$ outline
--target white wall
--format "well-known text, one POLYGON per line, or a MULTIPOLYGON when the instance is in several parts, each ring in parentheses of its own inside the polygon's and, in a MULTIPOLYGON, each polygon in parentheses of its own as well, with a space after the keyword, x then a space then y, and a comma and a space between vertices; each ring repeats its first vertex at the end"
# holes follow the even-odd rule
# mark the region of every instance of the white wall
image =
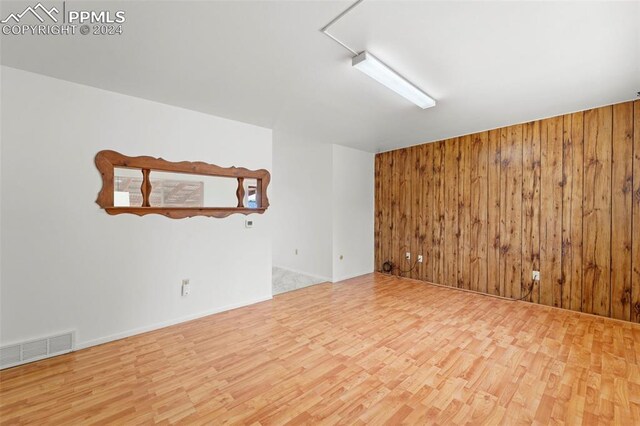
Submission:
POLYGON ((333 280, 338 281, 372 272, 374 268, 374 154, 337 145, 333 145, 333 280))
POLYGON ((273 247, 273 265, 331 281, 332 275, 332 146, 328 144, 318 144, 281 131, 274 131, 273 146, 273 190, 270 198, 274 228, 273 247))
POLYGON ((277 266, 334 282, 373 271, 373 226, 374 154, 336 145, 319 143, 276 130, 274 134, 272 211, 274 224, 273 249, 273 264, 277 266), (338 260, 341 253, 344 260, 338 260))
POLYGON ((154 215, 142 217, 130 215, 109 216, 94 203, 102 182, 93 162, 95 154, 101 149, 112 149, 130 155, 161 156, 168 160, 200 160, 221 165, 272 169, 271 130, 3 67, 1 79, 2 136, 1 171, 1 289, 0 344, 6 344, 69 330, 77 330, 77 344, 81 347, 204 314, 271 298, 271 212, 251 216, 255 223, 252 229, 243 228, 245 216, 236 215, 223 219, 201 217, 179 220, 154 215), (184 299, 180 294, 181 278, 191 278, 192 294, 184 299))
MULTIPOLYGON (((3 269, 1 243, 3 234, 2 229, 2 213, 3 207, 2 198, 3 200, 2 191, 2 178, 3 174, 2 169, 3 156, 2 151, 3 127, 2 119, 3 115, 2 111, 3 107, 3 104, 0 100, 0 344, 1 344, 2 332, 1 328, 2 310, 2 273, 3 269)), ((0 99, 1 100, 3 92, 2 80, 4 72, 4 67, 0 66, 0 99)), ((0 50, 1 48, 2 42, 0 39, 0 50)))

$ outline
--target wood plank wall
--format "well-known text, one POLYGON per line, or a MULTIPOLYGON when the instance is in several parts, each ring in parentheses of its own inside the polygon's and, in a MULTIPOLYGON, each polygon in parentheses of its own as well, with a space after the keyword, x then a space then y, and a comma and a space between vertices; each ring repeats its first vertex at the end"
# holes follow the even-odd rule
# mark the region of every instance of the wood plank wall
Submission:
POLYGON ((380 271, 384 262, 391 261, 396 267, 394 274, 446 285, 620 319, 640 322, 640 100, 585 111, 378 154, 375 163, 376 184, 375 215, 376 269, 380 271), (542 272, 539 283, 531 278, 534 269, 542 272), (418 254, 424 255, 424 262, 413 267, 418 254), (410 262, 404 259, 406 251, 412 254, 410 262))

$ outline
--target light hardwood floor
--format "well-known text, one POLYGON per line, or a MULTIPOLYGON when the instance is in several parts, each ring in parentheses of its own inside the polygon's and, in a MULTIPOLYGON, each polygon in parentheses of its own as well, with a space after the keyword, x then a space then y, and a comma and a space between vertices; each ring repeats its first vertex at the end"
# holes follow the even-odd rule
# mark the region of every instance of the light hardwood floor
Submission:
POLYGON ((581 424, 614 423, 628 425, 640 423, 640 326, 633 324, 521 302, 515 302, 438 287, 411 280, 372 274, 334 285, 322 284, 278 296, 269 301, 1 372, 0 377, 0 418, 2 423, 69 424, 108 423, 181 423, 298 424, 302 423, 421 424, 545 424, 554 423, 581 424))

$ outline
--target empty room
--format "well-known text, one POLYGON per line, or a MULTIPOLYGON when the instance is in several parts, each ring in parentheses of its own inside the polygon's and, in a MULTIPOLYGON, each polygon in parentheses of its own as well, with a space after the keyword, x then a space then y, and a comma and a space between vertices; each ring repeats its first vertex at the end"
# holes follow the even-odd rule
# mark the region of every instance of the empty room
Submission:
POLYGON ((0 1, 0 425, 106 425, 179 424, 298 425, 305 424, 416 425, 640 425, 640 1, 482 1, 378 0, 144 1, 0 1))

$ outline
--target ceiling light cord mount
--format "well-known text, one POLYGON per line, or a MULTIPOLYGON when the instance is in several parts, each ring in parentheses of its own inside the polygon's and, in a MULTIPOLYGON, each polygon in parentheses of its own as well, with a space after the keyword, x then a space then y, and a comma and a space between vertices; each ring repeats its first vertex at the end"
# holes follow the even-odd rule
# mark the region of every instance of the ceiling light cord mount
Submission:
POLYGON ((358 0, 350 6, 323 27, 320 31, 352 54, 352 66, 415 104, 423 109, 429 108, 435 106, 435 100, 422 90, 367 51, 358 52, 328 32, 329 28, 365 0, 358 0))
POLYGON ((364 0, 358 0, 350 6, 332 20, 320 30, 324 34, 340 45, 344 48, 348 50, 352 55, 357 56, 359 53, 329 33, 328 30, 331 26, 347 14, 364 0))

